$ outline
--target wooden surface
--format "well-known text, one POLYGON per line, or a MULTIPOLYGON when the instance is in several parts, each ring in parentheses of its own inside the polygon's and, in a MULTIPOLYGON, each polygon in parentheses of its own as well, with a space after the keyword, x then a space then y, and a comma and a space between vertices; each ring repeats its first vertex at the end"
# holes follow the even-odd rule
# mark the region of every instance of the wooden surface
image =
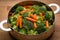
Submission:
MULTIPOLYGON (((15 5, 17 3, 21 2, 21 0, 16 1, 18 0, 0 0, 0 22, 3 20, 7 19, 8 13, 11 7, 15 5)), ((60 11, 56 14, 55 15, 55 27, 54 25, 55 29, 54 27, 55 31, 53 35, 49 40, 60 40, 60 11)), ((9 32, 7 32, 0 30, 0 40, 13 40, 13 38, 7 33, 9 32)), ((48 4, 55 3, 59 5, 60 7, 60 0, 37 0, 40 1, 48 5, 48 4)), ((57 8, 54 7, 50 7, 54 10, 57 8)), ((23 0, 23 1, 24 1, 25 0, 23 0)))

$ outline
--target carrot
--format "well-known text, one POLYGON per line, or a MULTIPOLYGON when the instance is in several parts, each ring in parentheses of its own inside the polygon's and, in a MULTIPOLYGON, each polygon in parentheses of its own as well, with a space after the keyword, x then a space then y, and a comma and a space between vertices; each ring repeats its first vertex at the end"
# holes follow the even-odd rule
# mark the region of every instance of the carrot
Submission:
POLYGON ((17 19, 16 26, 18 26, 19 25, 19 21, 20 15, 17 19))
POLYGON ((50 27, 49 26, 49 22, 47 20, 46 22, 46 28, 50 27))
POLYGON ((36 14, 32 15, 34 14, 30 14, 30 18, 31 17, 36 20, 37 20, 36 14))
POLYGON ((29 14, 31 15, 29 16, 33 18, 34 15, 33 14, 29 14))
POLYGON ((22 11, 21 10, 20 14, 24 14, 26 12, 30 12, 32 10, 28 9, 26 9, 22 11))
POLYGON ((41 12, 40 14, 41 18, 43 15, 41 12))
POLYGON ((43 22, 43 14, 41 12, 40 15, 43 22))
POLYGON ((20 26, 21 29, 22 27, 22 16, 19 16, 17 19, 16 26, 20 26))
POLYGON ((36 30, 37 27, 36 23, 34 21, 34 27, 36 30))
POLYGON ((38 20, 37 16, 38 15, 34 14, 34 19, 37 20, 38 20))
POLYGON ((31 10, 30 9, 26 9, 25 13, 26 12, 30 12, 31 10))
POLYGON ((36 14, 34 14, 34 17, 36 17, 36 14))
POLYGON ((27 17, 25 18, 28 20, 34 22, 35 22, 37 21, 31 18, 27 17))
POLYGON ((21 22, 19 24, 21 25, 19 25, 21 29, 22 27, 22 19, 21 16, 19 21, 21 22))

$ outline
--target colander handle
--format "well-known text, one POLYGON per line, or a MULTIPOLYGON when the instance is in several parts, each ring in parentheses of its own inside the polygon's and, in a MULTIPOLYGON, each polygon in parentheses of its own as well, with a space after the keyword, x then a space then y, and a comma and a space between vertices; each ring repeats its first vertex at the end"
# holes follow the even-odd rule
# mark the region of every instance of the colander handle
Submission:
POLYGON ((58 4, 53 3, 48 5, 48 6, 52 7, 50 6, 55 6, 56 7, 56 11, 55 9, 54 14, 58 13, 60 9, 58 4))
POLYGON ((11 29, 9 28, 4 28, 3 25, 5 23, 7 23, 7 20, 3 20, 0 24, 0 29, 2 29, 4 31, 11 31, 11 29))

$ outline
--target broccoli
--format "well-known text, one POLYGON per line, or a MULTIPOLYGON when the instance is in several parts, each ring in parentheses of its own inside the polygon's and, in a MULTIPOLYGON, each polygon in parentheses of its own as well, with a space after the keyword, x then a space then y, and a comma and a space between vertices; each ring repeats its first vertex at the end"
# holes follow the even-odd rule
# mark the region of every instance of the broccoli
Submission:
POLYGON ((21 13, 19 12, 24 10, 24 7, 20 6, 19 5, 16 9, 15 14, 19 13, 21 13))
POLYGON ((28 32, 29 35, 34 35, 38 34, 38 32, 33 30, 31 30, 29 31, 28 32))
POLYGON ((37 29, 36 29, 39 34, 42 32, 46 31, 46 27, 45 29, 44 25, 45 27, 44 23, 39 23, 41 24, 37 23, 37 27, 38 25, 37 29))
POLYGON ((26 12, 21 16, 25 17, 29 16, 28 17, 30 16, 30 12, 26 12))
POLYGON ((18 27, 15 25, 11 28, 13 29, 17 31, 18 31, 18 27))
POLYGON ((27 32, 25 28, 23 28, 19 30, 19 33, 22 34, 27 34, 27 32))

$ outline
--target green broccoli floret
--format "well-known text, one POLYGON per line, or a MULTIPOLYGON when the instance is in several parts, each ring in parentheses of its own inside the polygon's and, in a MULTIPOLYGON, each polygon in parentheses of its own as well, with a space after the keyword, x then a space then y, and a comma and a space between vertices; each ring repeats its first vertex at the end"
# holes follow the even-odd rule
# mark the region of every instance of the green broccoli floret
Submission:
POLYGON ((11 28, 13 29, 17 31, 18 31, 18 26, 15 25, 11 28))
POLYGON ((19 30, 19 33, 22 34, 27 34, 27 32, 25 28, 23 28, 19 30))
POLYGON ((41 24, 37 23, 37 29, 36 29, 39 34, 42 32, 46 31, 46 27, 45 29, 44 25, 45 27, 44 23, 39 23, 41 24))
POLYGON ((19 11, 23 11, 24 9, 24 7, 20 6, 19 5, 16 9, 15 15, 16 14, 21 12, 19 11))
POLYGON ((25 17, 29 17, 30 16, 30 12, 26 12, 21 16, 25 17))
POLYGON ((32 35, 37 35, 39 33, 37 31, 31 30, 27 32, 29 33, 27 34, 32 35))

